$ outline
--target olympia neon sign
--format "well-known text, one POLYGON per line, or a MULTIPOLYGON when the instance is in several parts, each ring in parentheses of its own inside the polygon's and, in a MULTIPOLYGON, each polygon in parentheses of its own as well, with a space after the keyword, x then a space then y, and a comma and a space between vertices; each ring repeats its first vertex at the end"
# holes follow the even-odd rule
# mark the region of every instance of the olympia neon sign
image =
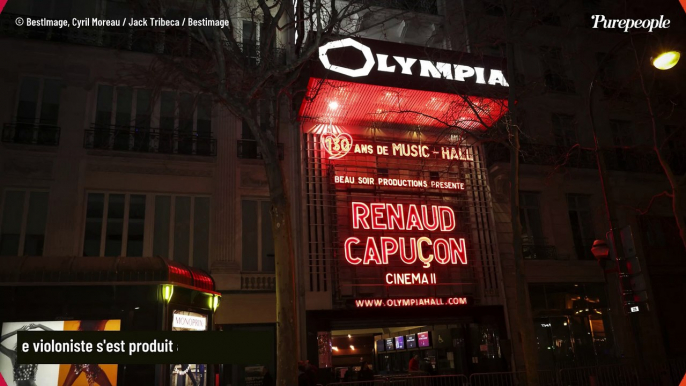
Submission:
POLYGON ((373 53, 371 48, 351 38, 333 41, 319 47, 319 59, 324 69, 355 78, 368 76, 375 67, 378 72, 397 73, 411 76, 416 74, 419 66, 419 76, 427 78, 438 78, 462 82, 469 79, 478 84, 498 85, 505 87, 510 87, 501 70, 447 63, 400 56, 394 56, 390 59, 388 54, 373 53), (364 64, 358 68, 350 68, 332 64, 328 56, 328 51, 344 47, 349 47, 358 50, 364 57, 364 64))
MULTIPOLYGON (((466 243, 464 238, 442 237, 432 239, 420 232, 433 232, 448 233, 454 231, 456 226, 455 213, 451 207, 439 205, 428 205, 351 202, 352 218, 352 230, 381 230, 420 233, 414 237, 368 236, 364 241, 354 236, 348 237, 344 243, 345 260, 352 265, 388 265, 390 261, 396 259, 407 265, 414 265, 419 262, 422 268, 430 268, 432 263, 443 265, 467 265, 466 243), (363 253, 358 253, 362 246, 364 246, 363 253)), ((419 282, 412 280, 400 283, 396 282, 387 284, 421 284, 426 278, 419 277, 419 282)), ((435 283, 435 275, 431 280, 435 283)))

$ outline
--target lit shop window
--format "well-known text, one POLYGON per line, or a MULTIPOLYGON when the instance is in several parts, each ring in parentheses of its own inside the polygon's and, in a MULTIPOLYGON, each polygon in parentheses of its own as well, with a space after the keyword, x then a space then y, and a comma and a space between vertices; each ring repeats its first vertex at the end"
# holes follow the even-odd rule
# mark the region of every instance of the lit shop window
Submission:
POLYGON ((555 368, 562 365, 577 366, 595 365, 597 361, 614 356, 614 345, 611 333, 610 320, 605 286, 601 284, 585 284, 557 283, 555 284, 531 284, 529 288, 534 327, 537 339, 540 366, 545 369, 555 368))
POLYGON ((275 269, 275 257, 270 210, 272 204, 268 201, 262 200, 242 200, 241 210, 242 212, 242 272, 260 272, 273 273, 275 269))
POLYGON ((113 193, 89 193, 86 214, 83 256, 160 256, 204 269, 208 269, 210 201, 208 197, 113 193))
POLYGON ((48 192, 44 191, 14 190, 8 190, 4 193, 0 225, 0 256, 41 256, 43 252, 48 206, 48 192))

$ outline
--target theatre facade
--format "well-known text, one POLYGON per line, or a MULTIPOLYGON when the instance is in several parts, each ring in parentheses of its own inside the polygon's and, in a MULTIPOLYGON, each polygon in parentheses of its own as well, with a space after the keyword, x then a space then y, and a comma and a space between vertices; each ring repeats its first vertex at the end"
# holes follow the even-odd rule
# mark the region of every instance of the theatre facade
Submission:
POLYGON ((408 360, 416 354, 437 373, 468 373, 510 370, 510 335, 484 154, 480 138, 507 110, 508 84, 504 76, 505 60, 372 40, 345 38, 324 44, 312 66, 306 94, 300 109, 301 149, 304 264, 299 278, 306 294, 304 318, 308 359, 322 368, 331 368, 336 379, 346 379, 345 373, 367 363, 380 374, 407 373, 408 360))

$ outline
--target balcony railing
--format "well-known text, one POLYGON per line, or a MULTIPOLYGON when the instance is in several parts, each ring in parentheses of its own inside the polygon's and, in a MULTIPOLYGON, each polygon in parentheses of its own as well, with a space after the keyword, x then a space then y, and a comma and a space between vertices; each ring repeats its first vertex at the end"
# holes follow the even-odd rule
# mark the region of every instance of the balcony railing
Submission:
POLYGON ((276 287, 276 283, 275 274, 271 273, 241 273, 241 290, 252 291, 274 291, 276 287))
POLYGON ((2 136, 2 141, 11 143, 40 145, 49 146, 58 146, 60 137, 60 127, 54 125, 30 123, 26 122, 15 122, 11 123, 6 123, 3 125, 2 136))
POLYGON ((556 250, 555 246, 546 245, 530 244, 526 244, 522 246, 522 250, 524 259, 531 260, 561 260, 556 250))
POLYGON ((177 131, 129 126, 109 126, 93 125, 90 129, 86 129, 84 137, 84 148, 121 151, 128 151, 148 153, 173 154, 216 156, 216 140, 209 135, 204 135, 196 133, 185 133, 177 131))
MULTIPOLYGON (((237 141, 237 154, 238 158, 245 159, 263 159, 263 153, 261 149, 255 140, 247 140, 243 139, 237 141)), ((278 143, 278 156, 280 160, 284 160, 284 147, 282 143, 278 143)))

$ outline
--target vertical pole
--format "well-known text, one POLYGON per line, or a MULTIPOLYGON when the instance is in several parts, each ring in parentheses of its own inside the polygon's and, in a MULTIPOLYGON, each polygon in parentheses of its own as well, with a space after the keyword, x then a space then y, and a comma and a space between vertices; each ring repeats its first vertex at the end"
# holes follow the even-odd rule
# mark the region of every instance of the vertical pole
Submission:
MULTIPOLYGON (((620 305, 623 307, 628 303, 633 303, 633 293, 631 290, 629 279, 625 274, 626 270, 622 269, 626 262, 621 236, 620 230, 617 226, 618 221, 613 199, 612 186, 608 183, 607 170, 604 155, 600 148, 593 112, 593 94, 594 88, 599 72, 614 49, 613 49, 600 64, 590 85, 588 98, 589 102, 588 108, 589 112, 590 124, 594 141, 594 150, 596 157, 598 171, 601 188, 605 206, 607 219, 611 234, 610 240, 611 246, 615 253, 615 264, 617 272, 619 284, 620 305)), ((643 364, 643 357, 639 339, 640 332, 636 315, 632 315, 630 320, 637 358, 643 364)))

